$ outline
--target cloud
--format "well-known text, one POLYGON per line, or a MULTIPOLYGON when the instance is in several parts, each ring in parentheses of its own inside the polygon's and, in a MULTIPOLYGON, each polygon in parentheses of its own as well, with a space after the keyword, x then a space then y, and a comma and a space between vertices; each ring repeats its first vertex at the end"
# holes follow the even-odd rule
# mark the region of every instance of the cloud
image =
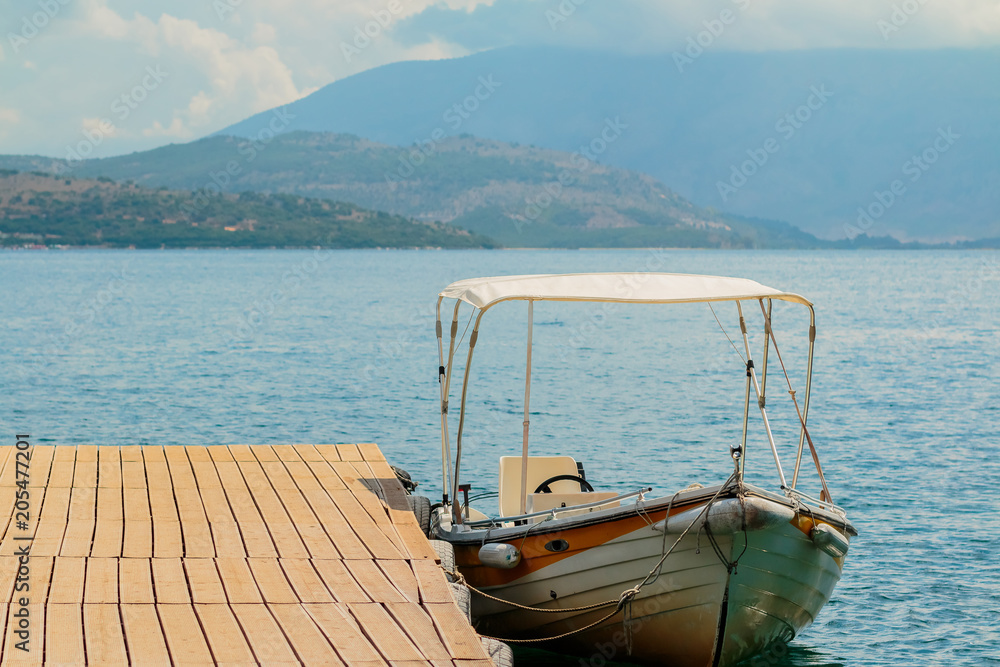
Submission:
POLYGON ((184 139, 206 135, 268 108, 286 104, 336 80, 391 62, 447 58, 503 46, 562 46, 630 53, 669 53, 680 48, 725 9, 737 16, 712 47, 731 51, 831 47, 924 48, 1000 45, 1000 7, 995 0, 690 0, 397 0, 401 8, 358 55, 346 60, 340 47, 377 16, 384 17, 391 0, 272 0, 268 2, 221 0, 234 10, 218 14, 210 0, 72 0, 43 29, 16 53, 4 39, 0 52, 3 104, 20 118, 17 132, 6 135, 0 151, 63 155, 66 146, 79 141, 83 119, 111 118, 119 131, 94 150, 98 156, 160 146, 165 137, 184 139), (158 67, 169 75, 123 115, 111 107, 142 85, 148 67, 158 67), (898 26, 892 23, 894 7, 919 7, 898 26), (895 29, 886 32, 878 23, 888 19, 895 29))
POLYGON ((719 15, 727 10, 733 18, 719 37, 719 47, 734 50, 761 50, 850 47, 930 48, 990 46, 1000 44, 1000 7, 995 0, 955 0, 945 3, 922 0, 813 0, 807 3, 795 0, 680 0, 668 3, 657 0, 617 0, 613 3, 590 0, 499 0, 491 4, 456 11, 443 5, 433 5, 401 22, 396 36, 403 44, 414 45, 431 38, 476 50, 514 44, 523 46, 553 45, 647 53, 670 52, 684 45, 687 39, 705 29, 708 23, 718 24, 719 15), (888 22, 891 29, 880 28, 880 22, 888 22))

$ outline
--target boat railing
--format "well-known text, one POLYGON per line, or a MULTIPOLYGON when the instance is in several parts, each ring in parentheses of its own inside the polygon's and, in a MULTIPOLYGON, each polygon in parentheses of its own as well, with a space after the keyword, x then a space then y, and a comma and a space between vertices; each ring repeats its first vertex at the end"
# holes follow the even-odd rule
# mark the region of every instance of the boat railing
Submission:
POLYGON ((550 516, 554 518, 560 513, 594 508, 612 504, 630 498, 643 495, 652 491, 652 487, 642 487, 637 490, 594 502, 550 509, 531 513, 469 521, 464 524, 470 528, 485 527, 497 527, 507 523, 514 523, 544 516, 550 516))
POLYGON ((799 500, 806 500, 817 505, 822 508, 840 515, 846 518, 847 513, 845 509, 837 505, 816 498, 798 489, 786 488, 785 493, 787 497, 799 500))

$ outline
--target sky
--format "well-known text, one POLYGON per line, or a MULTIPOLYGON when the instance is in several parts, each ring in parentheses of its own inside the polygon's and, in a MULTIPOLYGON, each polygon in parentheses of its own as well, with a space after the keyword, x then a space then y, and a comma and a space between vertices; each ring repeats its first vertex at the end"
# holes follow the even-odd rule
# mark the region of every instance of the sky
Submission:
POLYGON ((74 149, 93 157, 122 154, 200 138, 254 114, 299 99, 330 83, 374 67, 403 60, 451 58, 502 46, 559 45, 627 53, 673 53, 700 32, 727 24, 711 44, 711 49, 756 51, 819 48, 971 48, 1000 46, 1000 0, 421 0, 0 0, 0 154, 34 154, 65 158, 74 149))

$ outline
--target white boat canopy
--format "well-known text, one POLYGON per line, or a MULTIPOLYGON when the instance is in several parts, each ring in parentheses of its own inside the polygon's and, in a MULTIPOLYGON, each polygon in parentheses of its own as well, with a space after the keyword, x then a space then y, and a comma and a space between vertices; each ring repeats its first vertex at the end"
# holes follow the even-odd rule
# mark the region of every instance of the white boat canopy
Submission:
POLYGON ((778 290, 748 279, 698 275, 641 272, 637 273, 602 273, 547 275, 529 275, 479 278, 460 281, 450 284, 438 296, 463 301, 481 310, 485 310, 500 302, 510 300, 617 302, 630 303, 673 303, 775 299, 811 306, 811 302, 799 295, 778 290))
MULTIPOLYGON (((741 474, 746 461, 747 425, 752 391, 756 396, 782 488, 795 488, 802 458, 804 443, 807 438, 822 481, 822 472, 806 427, 809 404, 815 336, 815 315, 812 303, 803 296, 778 290, 749 279, 672 273, 632 272, 510 276, 477 278, 454 282, 439 293, 436 327, 438 344, 441 399, 443 502, 449 504, 449 491, 456 522, 462 523, 461 507, 458 501, 460 469, 470 370, 482 318, 486 311, 498 303, 515 300, 528 301, 528 321, 522 454, 521 512, 525 512, 529 430, 533 307, 535 301, 599 302, 667 304, 680 303, 736 302, 745 353, 746 380, 740 465, 741 474), (777 346, 770 324, 772 299, 805 305, 810 311, 809 343, 804 406, 800 411, 789 381, 789 389, 802 426, 792 485, 787 486, 765 408, 765 398, 768 356, 771 341, 777 346), (448 419, 450 389, 458 336, 459 311, 462 301, 479 311, 470 335, 462 385, 454 467, 450 471, 451 453, 448 419), (765 344, 761 380, 757 381, 741 301, 758 301, 765 320, 765 344), (448 347, 444 345, 444 328, 441 321, 441 306, 444 299, 455 300, 448 347)), ((823 479, 824 493, 830 498, 823 479)))

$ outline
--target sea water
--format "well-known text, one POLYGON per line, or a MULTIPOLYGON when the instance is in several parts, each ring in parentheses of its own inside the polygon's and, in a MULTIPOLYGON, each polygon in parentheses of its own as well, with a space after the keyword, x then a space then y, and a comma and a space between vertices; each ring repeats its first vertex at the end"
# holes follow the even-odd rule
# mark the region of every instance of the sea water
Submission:
MULTIPOLYGON (((377 442, 393 463, 409 470, 432 500, 441 496, 438 352, 433 330, 437 291, 456 279, 491 275, 604 271, 661 271, 746 277, 812 299, 817 312, 816 366, 809 422, 835 501, 846 509, 861 534, 852 543, 841 582, 814 624, 787 647, 753 663, 773 665, 979 665, 1000 663, 1000 416, 999 412, 1000 255, 996 252, 607 251, 219 251, 29 251, 0 253, 0 427, 9 445, 17 433, 30 433, 37 444, 173 444, 377 442)), ((734 305, 606 306, 543 303, 535 306, 530 422, 533 453, 570 454, 585 463, 588 478, 597 488, 628 490, 647 484, 666 494, 693 482, 719 483, 730 470, 729 448, 741 438, 746 353, 734 305)), ((496 307, 484 317, 472 366, 462 472, 484 512, 495 508, 497 456, 520 453, 523 415, 527 308, 517 302, 496 307)), ((772 311, 779 345, 797 399, 804 400, 808 311, 782 302, 772 311)), ((774 348, 769 349, 767 400, 786 476, 794 469, 798 422, 774 348)), ((754 403, 746 460, 751 480, 775 489, 778 475, 754 403)), ((759 305, 744 308, 751 356, 760 372, 764 347, 759 305)), ((600 652, 585 660, 519 651, 518 664, 604 664, 600 652)), ((800 470, 803 489, 819 491, 808 454, 800 470)), ((458 314, 466 342, 471 329, 466 308, 458 314)), ((452 392, 452 438, 460 399, 452 392)))

